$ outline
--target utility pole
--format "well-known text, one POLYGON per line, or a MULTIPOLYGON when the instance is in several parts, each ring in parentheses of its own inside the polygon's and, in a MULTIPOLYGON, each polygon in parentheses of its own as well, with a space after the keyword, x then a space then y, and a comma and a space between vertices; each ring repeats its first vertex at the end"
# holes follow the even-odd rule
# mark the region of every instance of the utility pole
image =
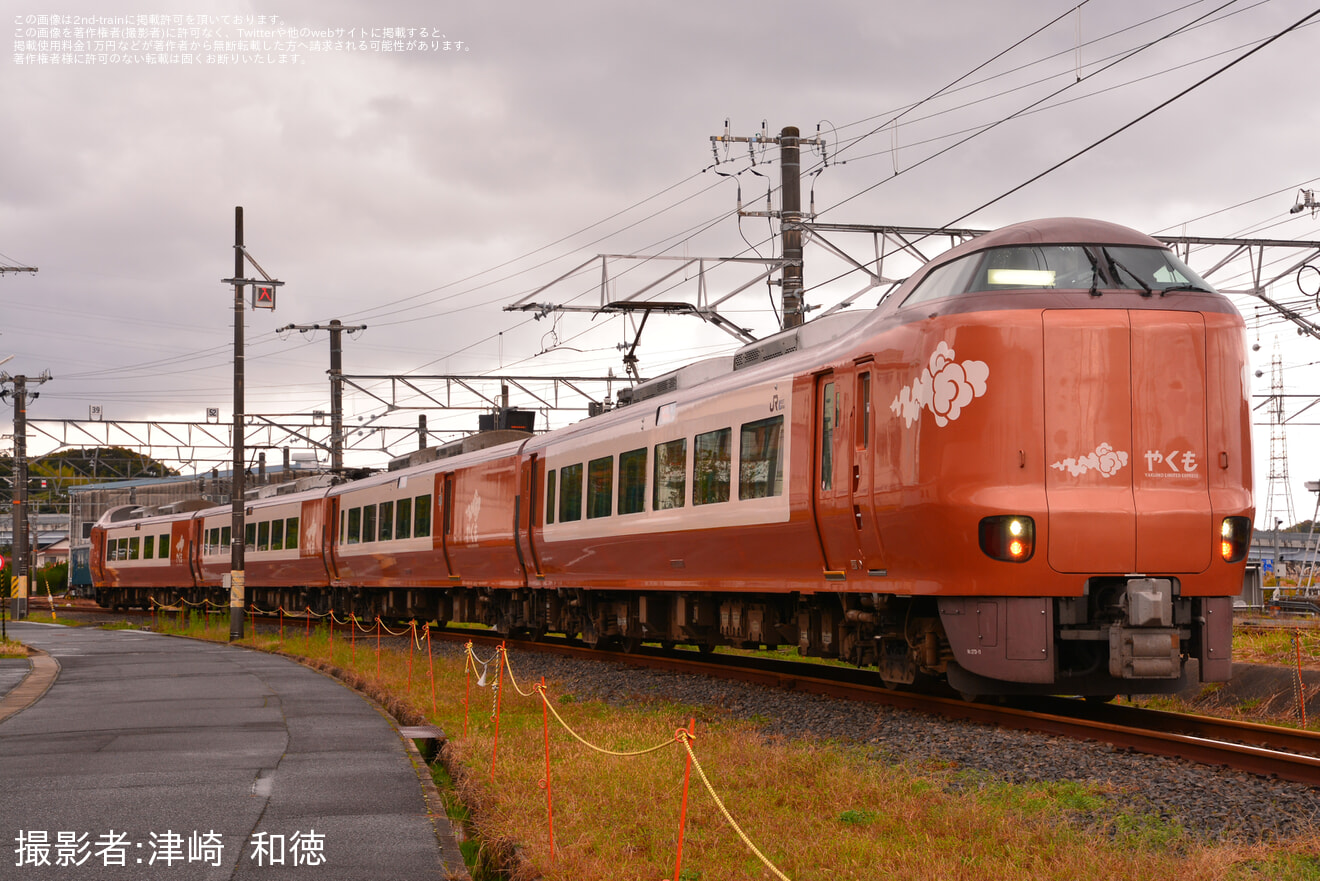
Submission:
POLYGON ((799 225, 801 218, 799 129, 791 126, 783 129, 779 138, 781 163, 781 230, 782 252, 786 262, 782 274, 782 308, 785 329, 799 326, 804 322, 802 232, 799 225))
POLYGON ((338 319, 333 319, 326 325, 315 324, 309 325, 300 325, 290 324, 278 329, 277 334, 294 329, 304 333, 319 330, 328 330, 330 335, 330 367, 329 371, 331 387, 331 435, 332 471, 336 474, 342 474, 344 437, 343 430, 343 409, 342 332, 354 333, 367 329, 365 324, 346 326, 338 319))
POLYGON ((245 569, 245 467, 244 344, 244 286, 253 285, 253 308, 267 308, 273 310, 275 306, 275 288, 284 283, 270 277, 244 249, 243 207, 235 206, 234 277, 220 280, 234 287, 234 404, 232 436, 231 522, 230 623, 230 642, 243 639, 243 615, 246 608, 245 569), (263 279, 244 278, 245 261, 251 263, 263 279))
MULTIPOLYGON (((38 398, 39 392, 27 392, 28 377, 24 375, 11 376, 6 372, 0 371, 0 385, 12 384, 13 388, 0 390, 0 400, 12 396, 15 409, 14 424, 14 492, 12 502, 12 517, 14 544, 14 582, 12 587, 4 586, 5 593, 13 598, 12 613, 14 618, 26 618, 28 590, 28 581, 32 560, 28 527, 27 501, 28 489, 26 438, 27 423, 26 410, 27 403, 38 398)), ((52 379, 48 370, 34 380, 39 385, 52 379)))
POLYGON ((740 197, 738 209, 740 216, 779 217, 781 244, 784 264, 780 281, 783 324, 784 329, 796 327, 803 323, 806 310, 803 301, 802 233, 800 225, 802 221, 800 182, 800 146, 804 143, 815 145, 824 144, 821 138, 802 140, 798 127, 786 126, 777 137, 769 137, 763 129, 761 134, 752 136, 733 136, 728 133, 727 122, 725 135, 711 137, 712 144, 747 143, 754 159, 756 144, 777 144, 780 149, 781 181, 781 211, 746 211, 742 209, 740 197))
POLYGON ((242 639, 244 630, 243 615, 246 605, 245 573, 245 402, 244 305, 243 301, 244 245, 243 210, 241 206, 235 207, 234 295, 234 355, 231 502, 230 642, 242 639))

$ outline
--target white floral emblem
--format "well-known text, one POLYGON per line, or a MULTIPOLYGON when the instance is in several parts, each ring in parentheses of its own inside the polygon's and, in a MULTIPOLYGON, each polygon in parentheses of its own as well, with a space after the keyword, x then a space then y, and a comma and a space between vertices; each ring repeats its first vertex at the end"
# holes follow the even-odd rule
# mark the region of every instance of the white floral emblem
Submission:
POLYGON ((1128 463, 1128 453, 1114 450, 1109 443, 1100 443, 1095 451, 1077 458, 1066 458, 1049 466, 1060 471, 1066 470, 1074 476, 1079 476, 1093 470, 1098 471, 1106 478, 1113 476, 1128 463))
POLYGON ((918 419, 923 408, 930 410, 938 426, 943 427, 949 422, 958 419, 962 411, 972 400, 986 393, 989 368, 985 362, 970 360, 959 363, 955 361, 955 351, 945 342, 941 341, 929 358, 929 366, 911 386, 904 386, 890 405, 890 410, 905 420, 906 426, 910 427, 918 419))

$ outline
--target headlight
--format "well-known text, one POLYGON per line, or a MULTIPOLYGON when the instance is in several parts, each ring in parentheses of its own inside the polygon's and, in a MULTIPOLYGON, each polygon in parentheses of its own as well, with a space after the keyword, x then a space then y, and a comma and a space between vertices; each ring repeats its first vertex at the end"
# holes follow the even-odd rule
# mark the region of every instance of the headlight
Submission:
POLYGON ((1033 556, 1035 537, 1034 521, 1029 517, 1014 515, 1001 515, 982 519, 979 524, 979 543, 983 552, 994 559, 1011 562, 1025 562, 1033 556))
POLYGON ((1249 518, 1242 516, 1224 518, 1221 525, 1220 554, 1224 562, 1233 563, 1241 561, 1247 555, 1251 533, 1251 524, 1249 518))

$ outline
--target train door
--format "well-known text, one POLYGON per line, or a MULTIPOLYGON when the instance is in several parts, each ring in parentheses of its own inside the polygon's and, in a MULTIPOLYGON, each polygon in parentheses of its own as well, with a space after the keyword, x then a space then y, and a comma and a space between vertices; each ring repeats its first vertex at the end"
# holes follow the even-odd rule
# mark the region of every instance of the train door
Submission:
POLYGON ((91 534, 91 543, 89 557, 89 561, 94 587, 104 585, 106 581, 106 569, 105 565, 106 551, 105 530, 94 527, 91 534))
POLYGON ((826 579, 843 580, 856 546, 855 528, 851 511, 850 446, 847 442, 847 408, 844 402, 846 375, 832 372, 816 376, 814 416, 814 501, 817 530, 821 543, 826 579))
POLYGON ((326 500, 326 521, 323 525, 322 536, 322 553, 327 572, 332 584, 338 583, 341 579, 337 556, 340 543, 345 537, 345 528, 341 527, 340 512, 340 498, 336 496, 326 500))
POLYGON ((535 539, 535 529, 539 526, 538 516, 540 505, 537 491, 544 466, 539 454, 533 453, 523 463, 520 476, 521 491, 518 497, 517 523, 519 550, 524 566, 530 569, 529 575, 533 574, 539 578, 544 578, 539 559, 539 555, 535 539))
POLYGON ((882 542, 874 511, 875 467, 874 416, 872 400, 873 363, 869 359, 857 364, 852 380, 854 388, 852 397, 853 429, 851 484, 850 488, 853 520, 862 567, 869 573, 880 574, 885 566, 882 542))
POLYGON ((187 554, 189 563, 190 575, 195 585, 200 586, 205 584, 202 556, 203 521, 200 516, 195 516, 187 521, 188 547, 187 554))
POLYGON ((437 476, 437 481, 440 485, 437 492, 439 512, 438 513, 440 541, 447 571, 450 579, 458 580, 459 576, 456 572, 452 560, 451 544, 453 540, 454 473, 450 472, 437 476))

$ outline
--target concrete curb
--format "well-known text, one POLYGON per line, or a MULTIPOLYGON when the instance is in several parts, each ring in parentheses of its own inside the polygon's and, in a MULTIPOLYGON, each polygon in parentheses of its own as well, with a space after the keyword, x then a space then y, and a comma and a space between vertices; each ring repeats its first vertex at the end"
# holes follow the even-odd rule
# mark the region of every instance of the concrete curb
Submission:
POLYGON ((42 650, 29 648, 30 653, 29 660, 30 670, 23 680, 0 699, 0 723, 37 702, 45 694, 58 678, 60 666, 57 660, 42 650))

